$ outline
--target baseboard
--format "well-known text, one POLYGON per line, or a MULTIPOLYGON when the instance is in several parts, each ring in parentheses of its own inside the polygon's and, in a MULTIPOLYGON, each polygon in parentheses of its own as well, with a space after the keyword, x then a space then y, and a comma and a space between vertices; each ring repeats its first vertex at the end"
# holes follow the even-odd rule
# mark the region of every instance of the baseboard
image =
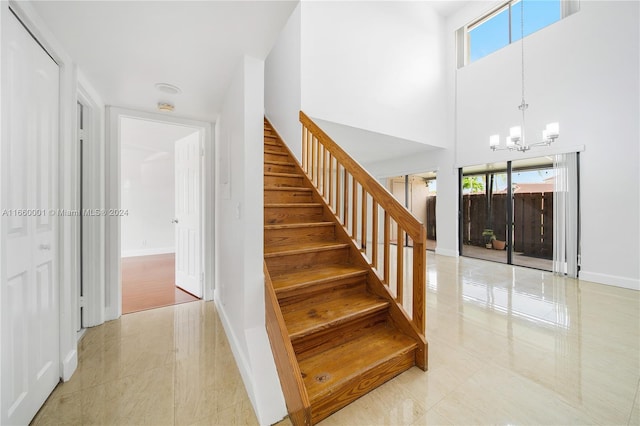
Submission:
POLYGON ((125 258, 130 257, 134 257, 154 255, 163 254, 175 253, 175 247, 170 247, 168 248, 156 248, 140 250, 133 250, 123 251, 121 257, 125 258))
POLYGON ((286 409, 275 367, 275 362, 271 360, 275 381, 276 389, 262 390, 262 398, 257 394, 261 392, 256 385, 256 378, 263 384, 267 381, 274 378, 265 376, 270 368, 265 368, 265 350, 271 355, 271 350, 265 330, 262 336, 257 336, 257 330, 245 330, 248 339, 257 339, 251 341, 253 349, 254 356, 249 355, 252 359, 257 360, 263 357, 262 361, 256 361, 257 370, 268 370, 253 373, 252 365, 243 352, 240 342, 235 334, 227 316, 225 308, 219 301, 219 297, 214 297, 214 301, 233 354, 240 372, 246 390, 259 422, 262 425, 269 425, 281 420, 286 413, 286 409), (262 348, 258 351, 255 350, 260 342, 266 342, 266 349, 262 348), (272 401, 264 401, 266 394, 270 394, 267 398, 272 401))
POLYGON ((588 281, 597 283, 607 285, 640 291, 640 280, 632 278, 611 275, 592 272, 581 270, 579 273, 579 280, 584 281, 588 281))
POLYGON ((64 358, 61 364, 61 377, 64 382, 68 381, 76 370, 78 365, 78 361, 77 350, 74 349, 67 354, 64 358))
POLYGON ((458 257, 459 255, 457 250, 446 249, 442 248, 436 247, 435 252, 438 256, 439 255, 450 257, 458 257))
POLYGON ((214 298, 214 302, 224 328, 230 346, 249 396, 252 401, 252 405, 256 406, 253 400, 253 392, 251 378, 251 367, 242 350, 240 343, 237 338, 230 323, 224 307, 219 301, 219 298, 214 298))
POLYGON ((257 406, 256 411, 260 425, 272 425, 283 419, 287 415, 287 411, 285 401, 272 352, 265 326, 248 329, 244 332, 248 343, 249 341, 249 355, 254 373, 252 378, 254 384, 257 406))

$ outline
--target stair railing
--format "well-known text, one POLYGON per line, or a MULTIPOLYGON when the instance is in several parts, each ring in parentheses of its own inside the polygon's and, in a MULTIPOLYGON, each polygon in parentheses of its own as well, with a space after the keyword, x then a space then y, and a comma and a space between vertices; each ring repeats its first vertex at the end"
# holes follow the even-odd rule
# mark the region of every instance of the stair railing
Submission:
POLYGON ((411 321, 421 334, 425 333, 426 228, 372 176, 350 156, 301 110, 300 121, 302 125, 302 168, 330 208, 396 301, 407 313, 411 313, 411 321), (410 255, 412 260, 411 265, 406 260, 410 255), (404 290, 410 286, 409 292, 404 290))

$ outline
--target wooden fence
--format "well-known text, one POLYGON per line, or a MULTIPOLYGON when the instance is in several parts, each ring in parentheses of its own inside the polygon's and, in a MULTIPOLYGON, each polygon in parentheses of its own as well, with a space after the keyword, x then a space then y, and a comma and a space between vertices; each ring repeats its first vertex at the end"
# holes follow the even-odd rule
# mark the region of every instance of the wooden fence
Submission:
POLYGON ((470 245, 481 246, 485 246, 485 238, 482 234, 485 228, 492 227, 496 239, 506 241, 507 221, 506 199, 506 194, 494 194, 492 198, 492 217, 490 221, 487 221, 487 197, 483 194, 463 195, 463 242, 470 245))
MULTIPOLYGON (((513 231, 513 251, 530 256, 551 259, 553 251, 553 192, 543 193, 515 193, 513 201, 514 222, 513 231)), ((485 238, 482 234, 485 228, 492 228, 496 239, 506 241, 507 237, 507 194, 496 194, 492 196, 491 220, 487 222, 487 197, 483 194, 469 194, 463 196, 463 243, 476 246, 485 246, 485 238)))
POLYGON ((552 259, 553 251, 553 192, 546 192, 544 193, 518 193, 514 194, 514 251, 523 253, 530 256, 552 259))

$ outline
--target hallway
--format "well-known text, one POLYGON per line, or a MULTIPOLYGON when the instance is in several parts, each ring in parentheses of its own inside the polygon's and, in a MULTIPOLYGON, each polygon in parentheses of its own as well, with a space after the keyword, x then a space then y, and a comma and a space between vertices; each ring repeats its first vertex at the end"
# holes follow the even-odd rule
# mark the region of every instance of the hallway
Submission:
POLYGON ((79 367, 70 381, 58 385, 32 423, 36 425, 86 424, 121 425, 225 424, 258 424, 253 411, 222 326, 212 302, 197 301, 124 315, 119 319, 88 330, 79 344, 79 367))
MULTIPOLYGON (((550 273, 473 259, 429 255, 427 271, 427 337, 429 344, 429 372, 413 368, 321 422, 320 425, 499 424, 639 424, 640 420, 639 384, 640 380, 640 294, 635 291, 554 276, 550 273)), ((79 367, 70 382, 58 386, 32 424, 175 425, 203 424, 207 425, 258 424, 214 306, 212 302, 194 302, 126 315, 88 331, 80 343, 79 367)))

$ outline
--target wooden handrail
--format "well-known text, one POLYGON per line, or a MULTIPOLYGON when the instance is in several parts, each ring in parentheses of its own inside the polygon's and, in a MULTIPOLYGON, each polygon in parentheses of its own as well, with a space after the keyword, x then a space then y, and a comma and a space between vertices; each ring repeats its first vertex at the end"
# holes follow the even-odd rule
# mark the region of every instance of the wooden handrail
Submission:
POLYGON ((423 232, 424 225, 417 219, 373 177, 355 160, 351 157, 314 122, 307 116, 304 112, 300 111, 300 121, 305 128, 311 131, 314 137, 318 139, 329 151, 334 158, 347 169, 352 176, 353 176, 384 210, 388 211, 391 216, 395 221, 403 224, 405 230, 414 241, 420 237, 420 233, 423 232))
POLYGON ((263 267, 265 278, 265 305, 266 327, 275 362, 291 421, 296 426, 305 426, 311 424, 311 408, 310 403, 297 360, 289 335, 266 264, 263 261, 263 267))
POLYGON ((412 305, 411 321, 419 333, 424 334, 425 330, 426 264, 426 227, 416 218, 385 188, 304 113, 300 111, 300 121, 302 125, 302 168, 334 214, 357 245, 360 251, 377 273, 384 285, 394 290, 396 303, 401 307, 412 305), (404 267, 404 234, 413 242, 413 259, 410 277, 404 267), (379 238, 378 210, 381 210, 383 221, 382 238, 379 238), (391 257, 392 233, 396 235, 396 256, 391 257), (382 240, 383 249, 382 265, 379 265, 378 244, 382 240), (412 287, 411 291, 405 291, 405 286, 410 283, 412 287), (370 234, 372 241, 371 246, 366 245, 370 234), (396 273, 389 273, 394 268, 396 273))

